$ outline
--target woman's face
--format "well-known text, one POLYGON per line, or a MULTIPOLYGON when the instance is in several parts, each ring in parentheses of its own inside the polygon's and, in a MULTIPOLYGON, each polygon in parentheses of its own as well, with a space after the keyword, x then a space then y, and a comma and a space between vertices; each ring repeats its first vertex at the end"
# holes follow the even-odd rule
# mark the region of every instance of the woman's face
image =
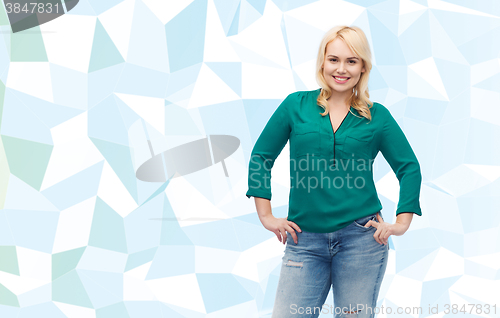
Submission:
POLYGON ((361 73, 365 71, 362 59, 354 54, 345 43, 343 40, 337 37, 334 41, 330 42, 327 46, 325 55, 325 59, 323 63, 323 75, 327 83, 332 90, 341 93, 351 94, 353 88, 358 82, 361 76, 361 73))

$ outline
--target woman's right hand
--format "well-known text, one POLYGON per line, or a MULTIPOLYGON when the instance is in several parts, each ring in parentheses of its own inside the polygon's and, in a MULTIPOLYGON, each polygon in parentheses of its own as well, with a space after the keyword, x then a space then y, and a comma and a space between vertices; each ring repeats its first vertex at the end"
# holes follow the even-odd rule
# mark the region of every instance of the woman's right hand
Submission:
POLYGON ((295 230, 302 232, 298 225, 291 221, 289 221, 285 218, 277 218, 272 215, 268 215, 260 219, 264 227, 268 230, 275 233, 279 241, 285 244, 286 240, 287 240, 287 236, 286 232, 291 234, 296 245, 298 243, 298 239, 295 230))

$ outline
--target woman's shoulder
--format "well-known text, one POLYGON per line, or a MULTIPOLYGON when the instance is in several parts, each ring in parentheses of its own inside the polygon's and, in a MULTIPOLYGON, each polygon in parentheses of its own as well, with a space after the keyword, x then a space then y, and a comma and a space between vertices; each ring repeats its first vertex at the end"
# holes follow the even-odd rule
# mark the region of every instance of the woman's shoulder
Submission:
POLYGON ((300 97, 307 96, 314 94, 318 95, 320 92, 321 88, 316 88, 318 89, 308 90, 301 90, 295 91, 289 94, 288 96, 296 97, 300 97))
POLYGON ((313 94, 319 94, 320 90, 316 89, 317 90, 302 90, 294 91, 288 94, 284 99, 285 103, 290 104, 295 106, 293 107, 298 107, 303 104, 308 102, 313 94))
POLYGON ((390 115, 390 112, 388 108, 381 103, 379 102, 373 101, 371 106, 370 109, 371 112, 379 114, 381 116, 385 116, 390 115))
POLYGON ((372 109, 376 110, 380 108, 384 108, 386 107, 382 104, 378 102, 374 101, 372 101, 372 103, 371 107, 369 106, 371 105, 367 105, 370 107, 370 109, 372 109))

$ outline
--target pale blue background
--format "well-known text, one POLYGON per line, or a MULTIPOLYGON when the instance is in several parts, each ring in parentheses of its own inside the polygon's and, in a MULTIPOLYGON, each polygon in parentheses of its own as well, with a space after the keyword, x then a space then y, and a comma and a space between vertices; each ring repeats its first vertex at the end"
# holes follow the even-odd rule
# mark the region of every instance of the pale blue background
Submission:
MULTIPOLYGON (((500 2, 494 0, 472 1, 405 0, 373 1, 198 0, 190 1, 131 0, 82 0, 74 10, 15 39, 4 22, 0 36, 1 126, 2 209, 0 213, 0 317, 112 317, 270 317, 277 285, 284 246, 260 224, 252 201, 245 197, 249 154, 264 125, 281 101, 292 91, 316 89, 314 67, 319 41, 328 29, 339 24, 359 26, 366 32, 373 54, 373 67, 369 82, 370 98, 387 106, 406 134, 421 164, 423 179, 421 195, 422 217, 414 216, 411 228, 403 237, 390 237, 390 260, 377 305, 391 308, 421 306, 425 316, 443 317, 446 304, 497 305, 497 312, 482 316, 500 317, 500 2), (240 148, 225 160, 230 178, 226 178, 220 163, 164 184, 143 182, 135 178, 137 168, 152 156, 146 142, 151 139, 154 154, 212 134, 235 135, 241 142, 240 148), (438 305, 441 314, 430 315, 427 308, 438 305), (20 56, 20 52, 34 51, 37 55, 20 56), (22 174, 28 167, 39 174, 22 174)), ((397 201, 397 180, 384 159, 378 156, 375 175, 385 219, 393 223, 397 201)), ((287 147, 273 169, 273 215, 286 217, 288 192, 287 147)), ((326 304, 333 302, 331 292, 326 304)))

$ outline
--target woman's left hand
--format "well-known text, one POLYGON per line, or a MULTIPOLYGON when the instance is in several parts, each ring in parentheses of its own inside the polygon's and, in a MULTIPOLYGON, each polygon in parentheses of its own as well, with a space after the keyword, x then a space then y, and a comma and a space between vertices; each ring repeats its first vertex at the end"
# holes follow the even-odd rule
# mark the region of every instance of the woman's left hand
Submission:
POLYGON ((371 220, 366 223, 365 227, 373 226, 377 229, 373 236, 378 243, 386 245, 388 241, 389 235, 394 235, 399 236, 404 234, 409 227, 403 224, 397 223, 393 224, 385 222, 383 220, 379 213, 377 213, 377 218, 378 222, 371 220))

